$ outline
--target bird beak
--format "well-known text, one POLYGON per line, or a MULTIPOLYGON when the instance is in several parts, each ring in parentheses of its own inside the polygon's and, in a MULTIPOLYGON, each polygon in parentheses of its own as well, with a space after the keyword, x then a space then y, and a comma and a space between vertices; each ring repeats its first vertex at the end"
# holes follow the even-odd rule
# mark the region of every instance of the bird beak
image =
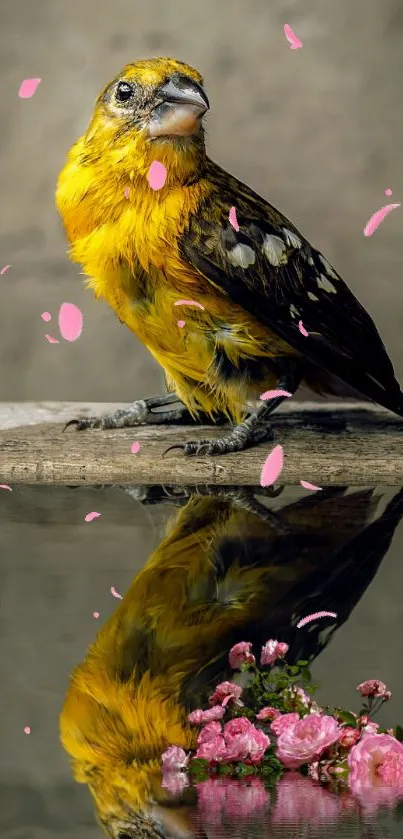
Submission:
POLYGON ((209 102, 203 89, 198 83, 187 77, 183 76, 176 79, 170 79, 158 92, 158 102, 152 111, 148 126, 149 134, 152 137, 176 135, 177 136, 190 136, 199 132, 201 119, 209 108, 209 102))

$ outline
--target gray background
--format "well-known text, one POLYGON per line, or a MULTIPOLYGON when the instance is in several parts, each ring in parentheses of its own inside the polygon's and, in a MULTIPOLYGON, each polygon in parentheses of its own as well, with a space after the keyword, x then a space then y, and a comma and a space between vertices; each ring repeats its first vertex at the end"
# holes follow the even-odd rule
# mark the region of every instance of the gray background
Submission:
MULTIPOLYGON (((398 0, 351 0, 347 3, 283 0, 202 0, 146 0, 3 0, 0 6, 0 263, 13 265, 0 279, 0 400, 79 400, 126 401, 161 390, 162 374, 138 342, 105 305, 83 289, 78 267, 68 263, 63 233, 54 206, 54 185, 70 144, 85 130, 94 100, 101 87, 127 62, 152 55, 171 55, 195 65, 203 74, 212 105, 208 121, 209 154, 281 208, 337 267, 375 319, 394 362, 398 378, 403 381, 403 310, 401 208, 392 213, 371 239, 364 238, 362 230, 370 215, 383 204, 403 196, 402 149, 403 8, 398 0), (84 312, 84 332, 76 343, 47 344, 45 331, 57 335, 57 310, 63 301, 75 302, 84 312), (23 77, 43 77, 32 100, 19 100, 18 89, 23 77), (289 23, 305 45, 302 50, 291 51, 284 37, 283 24, 289 23), (39 315, 48 309, 53 321, 45 325, 39 315), (383 196, 386 186, 393 189, 392 199, 383 196)), ((142 509, 135 518, 127 498, 108 502, 108 516, 82 528, 82 516, 99 504, 98 497, 35 495, 23 489, 2 495, 1 565, 7 567, 0 593, 0 625, 3 645, 1 735, 1 815, 8 839, 43 838, 51 835, 96 837, 87 793, 70 780, 67 761, 57 743, 57 719, 69 669, 80 659, 95 630, 92 611, 97 608, 103 620, 115 605, 108 586, 126 589, 133 574, 146 560, 154 533, 142 509), (34 729, 30 738, 21 733, 27 723, 34 729)), ((391 677, 397 717, 403 690, 397 664, 399 660, 401 534, 362 606, 331 646, 332 654, 318 665, 318 677, 325 682, 332 675, 346 704, 352 703, 351 684, 366 676, 391 677)))

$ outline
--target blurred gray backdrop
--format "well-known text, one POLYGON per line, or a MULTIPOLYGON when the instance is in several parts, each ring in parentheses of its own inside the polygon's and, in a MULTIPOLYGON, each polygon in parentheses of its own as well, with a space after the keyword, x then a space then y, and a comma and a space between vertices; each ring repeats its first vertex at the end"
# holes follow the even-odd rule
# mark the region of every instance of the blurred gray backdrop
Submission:
MULTIPOLYGON (((208 120, 209 155, 278 206, 332 261, 373 316, 389 350, 399 379, 403 381, 402 209, 394 211, 370 239, 363 236, 364 224, 376 209, 403 196, 402 140, 403 8, 400 0, 351 0, 340 3, 321 0, 219 0, 2 0, 0 7, 0 266, 13 265, 0 279, 0 400, 74 400, 125 401, 159 392, 164 380, 154 361, 107 307, 84 290, 78 267, 69 263, 63 233, 54 205, 54 186, 69 146, 85 131, 98 90, 127 63, 146 56, 171 55, 193 64, 203 73, 211 104, 208 120), (75 302, 84 312, 84 331, 78 342, 53 345, 44 340, 45 331, 57 336, 57 310, 63 301, 75 302), (19 100, 18 87, 25 77, 43 78, 32 100, 19 100), (305 46, 292 52, 282 30, 288 22, 305 46), (52 313, 51 324, 44 324, 40 316, 45 309, 52 313), (383 195, 387 186, 393 189, 392 199, 383 195)), ((89 525, 77 554, 71 536, 81 538, 84 513, 99 506, 98 495, 84 501, 59 493, 56 500, 21 491, 2 495, 1 563, 7 564, 0 599, 0 627, 7 642, 1 670, 8 686, 4 687, 2 721, 2 818, 7 838, 97 836, 87 792, 70 781, 66 758, 57 744, 57 719, 69 669, 80 660, 95 630, 92 609, 99 608, 102 622, 115 605, 108 591, 112 583, 125 589, 135 569, 143 564, 151 548, 148 519, 131 519, 128 501, 108 501, 109 521, 89 525), (21 732, 28 722, 34 730, 30 738, 21 732), (115 575, 112 569, 116 553, 119 557, 115 575)), ((350 667, 346 634, 354 631, 354 625, 344 628, 329 660, 318 666, 320 680, 336 676, 347 705, 354 701, 351 680, 357 677, 381 676, 384 651, 388 654, 387 672, 396 672, 402 611, 389 600, 400 584, 399 546, 395 543, 393 564, 387 564, 361 611, 358 648, 350 667), (377 638, 378 656, 373 657, 367 629, 377 638)))

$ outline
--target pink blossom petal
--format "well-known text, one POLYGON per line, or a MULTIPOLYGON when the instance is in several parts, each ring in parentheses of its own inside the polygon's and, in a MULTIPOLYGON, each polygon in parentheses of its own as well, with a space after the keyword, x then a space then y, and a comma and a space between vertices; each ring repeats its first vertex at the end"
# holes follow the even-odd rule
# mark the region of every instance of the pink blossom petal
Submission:
POLYGON ((24 733, 29 735, 30 733, 31 735, 31 727, 29 726, 25 726, 24 729, 24 733))
POLYGON ((65 302, 60 307, 58 317, 59 328, 62 336, 66 341, 72 342, 78 339, 81 334, 83 326, 83 316, 81 310, 74 304, 65 302))
POLYGON ((387 188, 386 190, 385 188, 385 195, 389 197, 392 195, 392 190, 391 188, 387 188))
POLYGON ((96 611, 93 612, 93 617, 96 619, 98 619, 100 615, 100 613, 96 611))
POLYGON ((281 445, 277 445, 270 453, 266 459, 261 472, 260 481, 260 486, 265 487, 274 484, 283 469, 283 459, 284 461, 283 448, 281 445))
POLYGON ((41 318, 44 320, 42 321, 49 322, 51 319, 51 314, 47 311, 45 311, 41 313, 41 318))
POLYGON ((237 207, 233 206, 230 208, 229 215, 229 219, 230 223, 234 229, 238 232, 239 230, 239 225, 237 219, 236 208, 237 207))
POLYGON ((163 187, 166 181, 167 175, 167 170, 165 166, 160 162, 155 160, 151 164, 148 173, 148 182, 150 186, 153 190, 157 191, 163 187))
POLYGON ((101 516, 102 515, 98 512, 94 512, 96 511, 86 514, 85 518, 85 522, 90 522, 97 518, 101 516))
POLYGON ((302 322, 302 320, 300 320, 298 324, 298 328, 300 332, 304 337, 308 337, 309 333, 308 332, 305 328, 302 322))
POLYGON ((0 271, 0 275, 4 275, 8 270, 8 269, 12 267, 11 264, 6 264, 0 271))
POLYGON ((48 342, 52 344, 58 344, 60 343, 58 339, 54 337, 49 334, 45 334, 45 337, 48 342))
POLYGON ((272 389, 274 390, 269 390, 261 394, 260 397, 261 400, 267 400, 280 397, 291 397, 293 394, 285 390, 279 389, 272 389))
POLYGON ((39 84, 40 84, 41 80, 40 78, 27 78, 21 83, 18 94, 21 99, 27 99, 32 97, 36 91, 39 84))
POLYGON ((302 627, 313 620, 318 619, 324 617, 330 617, 337 618, 337 613, 332 612, 328 611, 318 611, 307 616, 300 620, 297 625, 297 629, 302 627))
POLYGON ((184 305, 188 305, 197 307, 201 309, 202 310, 204 310, 204 305, 199 302, 189 299, 180 299, 174 303, 175 306, 184 305))
POLYGON ((132 454, 136 454, 140 449, 140 442, 137 441, 133 443, 131 447, 131 452, 132 454))
POLYGON ((130 198, 130 191, 129 187, 126 187, 124 191, 125 198, 128 199, 130 198))
POLYGON ((116 598, 119 599, 123 599, 121 594, 118 593, 114 586, 111 586, 110 590, 112 595, 116 598))
POLYGON ((296 49, 302 48, 303 44, 295 34, 289 24, 284 24, 284 31, 286 38, 290 44, 291 49, 295 50, 296 49))
POLYGON ((305 489, 313 491, 318 491, 322 490, 322 487, 313 484, 309 482, 308 481, 300 480, 300 485, 305 489))
POLYGON ((9 485, 5 484, 0 484, 0 489, 9 490, 11 493, 12 489, 9 485))
POLYGON ((177 326, 182 329, 185 326, 186 322, 187 321, 182 320, 178 320, 177 322, 177 326))
POLYGON ((372 235, 384 219, 392 210, 401 206, 401 203, 393 203, 384 206, 379 210, 372 215, 366 225, 364 229, 364 236, 368 237, 372 235))

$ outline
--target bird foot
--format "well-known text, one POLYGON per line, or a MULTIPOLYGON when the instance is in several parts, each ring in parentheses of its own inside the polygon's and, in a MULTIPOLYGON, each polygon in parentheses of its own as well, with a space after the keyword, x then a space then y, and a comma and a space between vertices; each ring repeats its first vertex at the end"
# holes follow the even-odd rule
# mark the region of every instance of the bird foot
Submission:
POLYGON ((229 434, 217 439, 204 439, 193 441, 188 441, 182 444, 176 444, 170 447, 164 452, 163 456, 175 449, 182 450, 185 456, 218 455, 241 451, 266 440, 272 440, 274 436, 273 430, 269 424, 257 424, 253 427, 248 420, 234 428, 229 434))

